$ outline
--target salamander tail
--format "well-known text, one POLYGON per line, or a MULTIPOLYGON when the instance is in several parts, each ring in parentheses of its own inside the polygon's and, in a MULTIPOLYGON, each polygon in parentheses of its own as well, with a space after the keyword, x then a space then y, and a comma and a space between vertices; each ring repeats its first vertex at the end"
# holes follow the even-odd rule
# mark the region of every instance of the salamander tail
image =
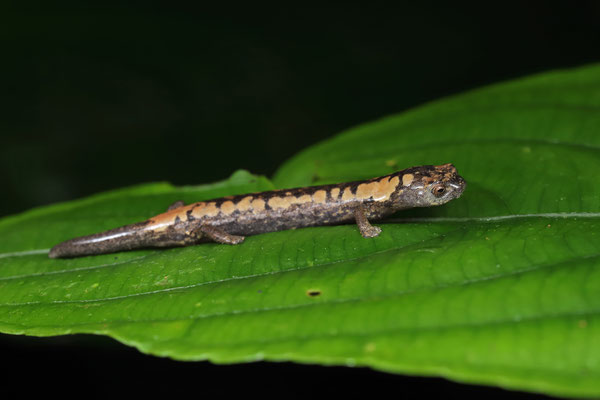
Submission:
POLYGON ((130 250, 147 246, 147 233, 143 229, 147 222, 142 222, 117 228, 104 232, 76 238, 62 242, 52 248, 49 253, 49 258, 63 258, 102 254, 126 250, 130 250))

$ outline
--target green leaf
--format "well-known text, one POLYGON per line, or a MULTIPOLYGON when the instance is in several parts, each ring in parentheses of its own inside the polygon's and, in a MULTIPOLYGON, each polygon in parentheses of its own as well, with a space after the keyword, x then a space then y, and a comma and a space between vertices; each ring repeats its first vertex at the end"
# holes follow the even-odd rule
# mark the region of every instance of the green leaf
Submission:
POLYGON ((368 366, 398 373, 445 376, 452 379, 571 396, 600 397, 600 134, 600 66, 593 66, 569 71, 549 73, 474 91, 353 129, 305 151, 285 164, 273 178, 278 188, 365 178, 420 164, 454 163, 469 185, 462 197, 442 207, 407 211, 382 224, 382 236, 364 240, 354 226, 318 227, 253 236, 237 247, 213 244, 165 250, 148 250, 64 260, 46 258, 47 248, 61 240, 141 220, 161 212, 174 200, 190 201, 273 188, 268 181, 241 171, 221 184, 177 189, 166 184, 146 185, 99 195, 87 199, 39 209, 0 220, 0 331, 44 336, 83 332, 109 335, 148 353, 181 359, 235 362, 261 359, 368 366))

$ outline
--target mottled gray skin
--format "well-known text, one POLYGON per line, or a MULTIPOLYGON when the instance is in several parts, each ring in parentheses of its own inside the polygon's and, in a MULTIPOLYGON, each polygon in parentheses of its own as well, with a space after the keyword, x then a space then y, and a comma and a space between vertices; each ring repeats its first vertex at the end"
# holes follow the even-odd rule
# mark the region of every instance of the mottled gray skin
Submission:
POLYGON ((51 249, 49 256, 53 258, 62 257, 72 257, 151 247, 167 247, 191 245, 207 241, 234 244, 242 242, 245 236, 290 229, 314 226, 339 224, 355 221, 363 237, 375 237, 382 230, 369 224, 369 220, 378 220, 404 209, 440 205, 459 197, 467 185, 451 164, 440 166, 424 166, 414 167, 392 174, 368 180, 331 185, 308 187, 232 196, 184 206, 180 203, 174 204, 167 212, 146 221, 87 236, 73 239, 59 244, 51 249), (263 203, 263 207, 247 207, 249 197, 263 203))

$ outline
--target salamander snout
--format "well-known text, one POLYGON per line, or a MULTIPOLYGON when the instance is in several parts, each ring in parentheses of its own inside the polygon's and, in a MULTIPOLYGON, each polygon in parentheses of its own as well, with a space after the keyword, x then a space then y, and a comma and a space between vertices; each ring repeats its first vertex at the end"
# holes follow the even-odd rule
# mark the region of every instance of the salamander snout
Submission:
POLYGON ((456 168, 451 164, 438 165, 440 166, 429 165, 411 168, 402 176, 403 188, 402 193, 399 199, 399 205, 402 208, 419 207, 427 207, 441 205, 446 203, 461 196, 466 186, 466 182, 457 172, 456 168))
POLYGON ((431 186, 431 192, 435 200, 432 202, 435 204, 442 204, 451 200, 457 198, 461 196, 466 186, 466 183, 462 177, 458 176, 457 175, 456 179, 450 180, 446 182, 442 183, 437 183, 431 186))
POLYGON ((432 205, 439 205, 460 197, 466 187, 466 182, 462 176, 458 175, 455 167, 451 163, 439 166, 434 166, 434 172, 431 177, 435 179, 429 186, 428 188, 432 196, 430 199, 432 205))

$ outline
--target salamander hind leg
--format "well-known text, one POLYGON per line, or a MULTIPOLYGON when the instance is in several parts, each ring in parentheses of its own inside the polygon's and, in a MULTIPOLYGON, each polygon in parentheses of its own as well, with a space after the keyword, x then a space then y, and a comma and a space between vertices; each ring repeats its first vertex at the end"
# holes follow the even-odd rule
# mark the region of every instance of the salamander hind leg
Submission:
POLYGON ((244 241, 245 237, 243 236, 232 235, 217 227, 209 225, 204 225, 197 229, 212 240, 218 243, 229 244, 238 244, 244 241))
POLYGON ((366 214, 366 210, 364 206, 359 205, 354 212, 355 219, 361 234, 365 238, 370 238, 378 236, 381 232, 381 228, 371 225, 367 218, 366 214))

